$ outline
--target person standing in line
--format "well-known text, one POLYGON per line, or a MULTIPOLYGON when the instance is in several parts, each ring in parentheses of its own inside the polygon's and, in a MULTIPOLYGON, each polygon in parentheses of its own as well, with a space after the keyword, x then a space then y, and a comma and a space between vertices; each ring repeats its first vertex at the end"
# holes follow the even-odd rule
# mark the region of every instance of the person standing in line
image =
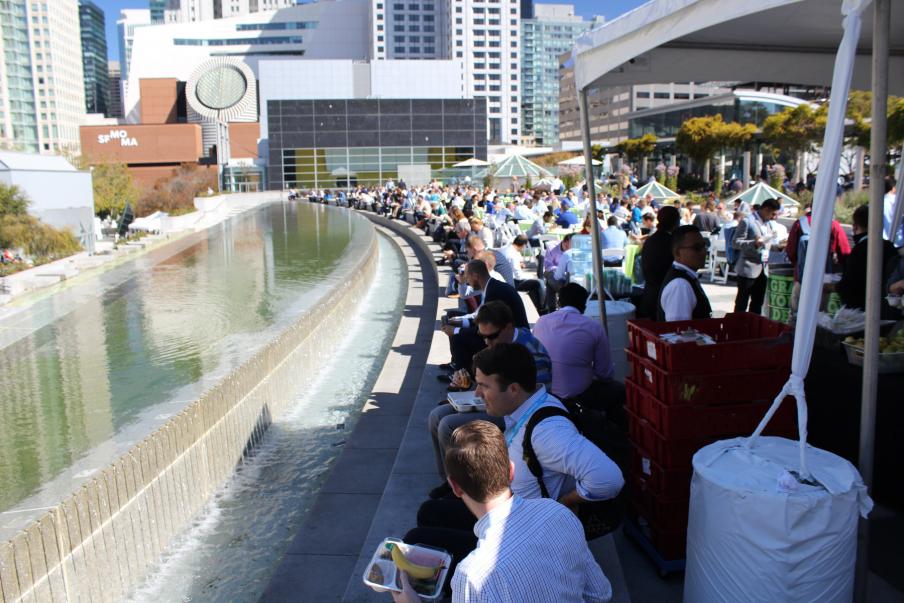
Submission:
POLYGON ((655 232, 644 241, 641 253, 641 259, 642 273, 644 277, 644 288, 641 306, 644 316, 656 319, 659 297, 665 276, 672 264, 673 258, 671 247, 672 235, 679 224, 680 216, 677 208, 669 205, 660 209, 658 216, 658 226, 655 232))
POLYGON ((767 199, 739 223, 732 241, 732 247, 740 252, 735 266, 738 282, 738 288, 734 306, 734 312, 750 312, 756 314, 761 313, 766 290, 769 254, 772 249, 780 250, 784 247, 778 244, 775 228, 772 222, 780 207, 779 201, 775 199, 767 199))

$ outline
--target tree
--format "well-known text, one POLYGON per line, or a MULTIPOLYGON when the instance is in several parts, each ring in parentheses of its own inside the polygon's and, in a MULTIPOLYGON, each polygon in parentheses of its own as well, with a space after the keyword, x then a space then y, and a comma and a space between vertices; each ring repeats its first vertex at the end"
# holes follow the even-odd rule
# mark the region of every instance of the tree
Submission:
POLYGON ((19 216, 25 215, 30 201, 25 193, 17 185, 7 185, 0 182, 0 216, 4 216, 8 215, 19 216))
POLYGON ((128 170, 127 166, 123 163, 110 162, 93 165, 92 172, 95 213, 102 217, 121 213, 127 202, 134 205, 139 196, 139 192, 128 170))
POLYGON ((811 151, 815 145, 822 140, 827 120, 827 105, 822 105, 815 109, 810 105, 805 103, 795 107, 789 107, 764 119, 762 130, 764 140, 774 148, 797 156, 804 152, 811 151))
POLYGON ((627 139, 615 146, 616 150, 627 158, 629 162, 636 162, 651 154, 655 150, 657 139, 655 135, 647 133, 638 138, 632 139, 627 139))
POLYGON ((676 135, 676 146, 679 151, 691 158, 696 166, 700 166, 709 160, 722 146, 724 139, 720 133, 724 124, 721 114, 713 116, 707 116, 688 119, 681 126, 676 135))

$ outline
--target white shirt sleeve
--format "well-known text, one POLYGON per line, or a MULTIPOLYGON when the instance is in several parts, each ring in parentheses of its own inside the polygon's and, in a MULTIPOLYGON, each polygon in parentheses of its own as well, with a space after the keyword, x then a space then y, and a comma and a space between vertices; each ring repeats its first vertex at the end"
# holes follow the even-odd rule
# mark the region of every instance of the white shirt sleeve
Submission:
POLYGON ((690 320, 694 309, 696 305, 696 298, 692 286, 683 278, 675 278, 666 285, 661 294, 660 302, 664 311, 666 321, 671 321, 690 320))
POLYGON ((545 470, 551 470, 573 478, 577 492, 583 499, 593 501, 613 499, 619 493, 624 485, 624 479, 620 469, 604 452, 578 432, 573 423, 565 417, 550 417, 540 422, 533 432, 532 441, 537 460, 545 470))

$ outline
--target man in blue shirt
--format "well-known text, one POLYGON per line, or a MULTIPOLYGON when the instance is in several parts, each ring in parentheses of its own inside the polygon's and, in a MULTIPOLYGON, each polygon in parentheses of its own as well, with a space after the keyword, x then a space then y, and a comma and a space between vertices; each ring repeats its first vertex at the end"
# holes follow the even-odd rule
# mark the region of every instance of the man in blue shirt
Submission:
POLYGON ((556 224, 564 228, 570 228, 578 223, 578 216, 570 210, 570 204, 563 203, 562 210, 560 211, 556 220, 556 224))
MULTIPOLYGON (((607 221, 607 228, 602 232, 601 243, 602 250, 613 249, 624 249, 628 241, 627 235, 623 229, 618 226, 618 219, 614 216, 610 216, 607 221)), ((617 256, 608 256, 604 255, 603 259, 606 266, 620 266, 625 255, 617 256)))

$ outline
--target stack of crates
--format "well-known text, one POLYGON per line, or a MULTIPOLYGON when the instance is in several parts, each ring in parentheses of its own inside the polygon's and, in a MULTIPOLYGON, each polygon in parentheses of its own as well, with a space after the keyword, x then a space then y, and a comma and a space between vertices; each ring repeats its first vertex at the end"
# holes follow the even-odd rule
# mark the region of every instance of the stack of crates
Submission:
MULTIPOLYGON (((651 549, 664 574, 663 563, 684 560, 693 454, 700 448, 715 441, 752 433, 789 376, 793 343, 792 327, 754 314, 738 313, 715 319, 668 322, 637 320, 628 322, 629 347, 627 352, 630 369, 626 380, 629 435, 633 448, 632 466, 628 476, 629 518, 647 550, 651 549), (716 344, 668 343, 659 335, 684 331, 692 329, 710 336, 716 344)), ((796 433, 796 412, 794 404, 784 403, 771 421, 765 433, 793 437, 796 433)))

